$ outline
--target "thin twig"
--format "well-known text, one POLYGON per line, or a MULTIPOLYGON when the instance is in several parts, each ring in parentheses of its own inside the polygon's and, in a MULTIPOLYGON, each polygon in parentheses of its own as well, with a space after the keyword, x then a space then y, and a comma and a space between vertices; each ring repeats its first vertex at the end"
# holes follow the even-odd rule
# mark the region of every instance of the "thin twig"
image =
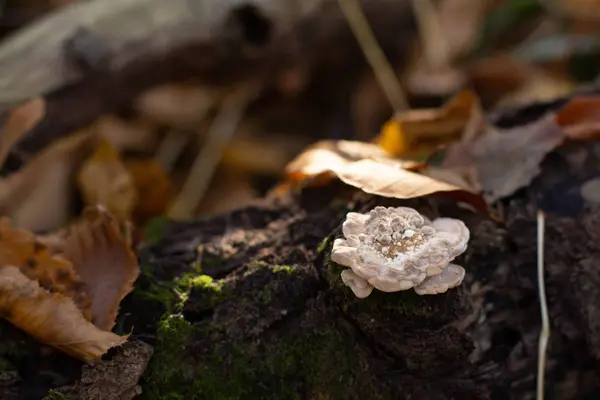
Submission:
POLYGON ((546 297, 545 293, 544 272, 544 248, 545 218, 542 210, 538 210, 537 217, 537 236, 538 258, 537 273, 538 271, 538 289, 541 313, 542 325, 539 338, 538 349, 537 393, 537 400, 544 400, 544 381, 547 346, 550 335, 550 327, 546 297))
POLYGON ((448 66, 450 64, 448 46, 441 27, 436 9, 431 0, 410 0, 420 34, 421 44, 423 48, 424 59, 429 68, 436 69, 448 66))
POLYGON ((390 104, 396 113, 398 113, 409 108, 408 102, 405 94, 392 67, 386 57, 378 43, 370 26, 368 21, 365 16, 358 0, 338 0, 339 5, 362 50, 390 104))
POLYGON ((226 96, 209 128, 204 145, 195 159, 188 177, 182 189, 170 209, 168 215, 171 219, 188 219, 192 217, 195 209, 204 195, 208 187, 225 148, 230 141, 237 128, 249 102, 254 95, 255 91, 244 88, 226 96))

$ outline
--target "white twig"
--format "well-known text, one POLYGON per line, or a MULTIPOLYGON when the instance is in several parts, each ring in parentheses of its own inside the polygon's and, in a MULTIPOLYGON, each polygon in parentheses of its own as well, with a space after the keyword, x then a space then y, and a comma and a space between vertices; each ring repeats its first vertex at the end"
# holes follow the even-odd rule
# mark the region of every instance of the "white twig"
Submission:
POLYGON ((544 381, 546 357, 547 346, 550 335, 550 327, 547 304, 545 292, 544 273, 544 244, 545 222, 544 214, 542 210, 538 210, 537 217, 537 237, 538 259, 537 269, 538 275, 538 289, 541 313, 542 324, 538 344, 538 360, 537 383, 537 400, 544 400, 544 381))

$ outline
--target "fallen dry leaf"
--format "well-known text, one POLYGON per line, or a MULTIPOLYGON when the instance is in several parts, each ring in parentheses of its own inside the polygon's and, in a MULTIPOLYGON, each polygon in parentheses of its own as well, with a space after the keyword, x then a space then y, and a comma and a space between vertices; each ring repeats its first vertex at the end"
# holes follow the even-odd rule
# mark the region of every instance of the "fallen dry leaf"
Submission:
POLYGON ((77 275, 71 263, 62 257, 56 256, 30 232, 23 229, 16 229, 11 226, 11 221, 7 218, 0 218, 0 269, 9 265, 17 267, 27 278, 39 282, 41 287, 51 292, 60 294, 70 297, 85 316, 91 319, 91 300, 86 291, 84 283, 77 275))
POLYGON ((597 95, 575 96, 556 112, 556 122, 570 139, 583 140, 595 139, 600 137, 600 96, 597 95))
POLYGON ((21 269, 10 265, 5 265, 0 270, 0 307, 3 317, 41 342, 47 344, 75 357, 88 362, 101 357, 110 348, 121 345, 127 340, 127 336, 122 337, 110 332, 100 330, 84 318, 80 311, 70 298, 58 293, 52 293, 40 287, 38 283, 24 275, 21 269))
POLYGON ((323 141, 308 149, 289 164, 286 170, 288 181, 295 182, 309 181, 311 185, 327 183, 331 178, 336 177, 349 185, 360 189, 368 193, 381 196, 404 199, 445 192, 458 196, 481 210, 487 209, 479 193, 470 192, 469 188, 464 188, 411 171, 409 169, 419 170, 423 165, 410 161, 406 161, 390 158, 388 154, 371 144, 359 142, 341 141, 323 141))
POLYGON ((0 215, 10 216, 15 226, 35 231, 53 230, 65 225, 71 215, 73 180, 74 170, 89 153, 95 140, 94 136, 87 132, 80 132, 69 136, 52 144, 18 171, 0 180, 0 215))
POLYGON ((72 263, 77 274, 85 284, 91 299, 92 321, 99 329, 110 331, 114 325, 118 310, 119 302, 132 290, 133 285, 139 274, 139 268, 136 256, 121 233, 118 221, 102 208, 95 208, 96 212, 88 213, 89 216, 80 223, 74 224, 65 240, 63 256, 72 263))
POLYGON ((86 205, 95 205, 99 204, 104 206, 121 221, 130 220, 134 208, 138 198, 134 182, 129 172, 123 163, 117 150, 105 139, 101 139, 96 151, 82 166, 77 177, 78 185, 82 193, 86 205))
POLYGON ((468 171, 475 175, 464 177, 467 181, 475 180, 484 191, 484 195, 490 203, 512 194, 517 190, 529 184, 540 172, 540 164, 547 154, 561 144, 565 138, 564 133, 556 123, 553 116, 548 116, 530 124, 503 130, 495 128, 489 128, 480 136, 472 141, 462 141, 449 147, 441 167, 453 171, 468 171))
POLYGON ((173 198, 174 191, 169 177, 162 167, 156 163, 153 159, 130 159, 125 161, 125 166, 133 180, 134 186, 138 195, 138 199, 134 211, 134 219, 137 225, 140 226, 150 219, 164 214, 168 208, 173 198))
POLYGON ((375 142, 394 156, 421 155, 427 155, 433 152, 443 145, 456 141, 464 135, 465 129, 476 121, 483 123, 482 111, 477 96, 471 91, 463 90, 454 97, 440 109, 430 109, 410 110, 396 116, 385 124, 375 142))
MULTIPOLYGON (((374 144, 355 141, 336 140, 322 140, 310 146, 302 153, 289 163, 285 169, 287 176, 297 181, 315 177, 321 174, 335 174, 335 172, 353 162, 365 159, 384 159, 391 160, 389 153, 380 147, 374 144)), ((397 161, 401 167, 408 169, 418 166, 419 163, 411 161, 397 161)))
POLYGON ((10 111, 6 121, 0 129, 0 167, 4 164, 6 157, 11 149, 21 138, 21 137, 37 124, 45 116, 45 100, 38 98, 26 102, 10 111))

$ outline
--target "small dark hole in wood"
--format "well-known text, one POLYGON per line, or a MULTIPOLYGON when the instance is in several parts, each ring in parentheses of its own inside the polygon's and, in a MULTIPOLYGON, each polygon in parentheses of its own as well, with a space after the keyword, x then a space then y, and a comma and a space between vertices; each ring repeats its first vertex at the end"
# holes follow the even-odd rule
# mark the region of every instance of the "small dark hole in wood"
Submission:
POLYGON ((244 39, 249 43, 253 45, 260 46, 267 44, 270 38, 272 24, 270 20, 264 16, 258 8, 251 4, 244 4, 234 9, 231 14, 233 22, 238 26, 244 39))

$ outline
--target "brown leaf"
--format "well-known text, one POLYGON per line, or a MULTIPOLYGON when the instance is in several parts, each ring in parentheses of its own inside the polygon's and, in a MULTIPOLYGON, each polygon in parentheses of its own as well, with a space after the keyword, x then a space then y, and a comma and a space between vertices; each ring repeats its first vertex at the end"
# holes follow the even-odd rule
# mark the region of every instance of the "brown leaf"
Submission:
POLYGON ((174 191, 169 177, 160 165, 151 159, 131 159, 125 161, 125 166, 132 178, 138 196, 138 200, 134 212, 136 224, 140 226, 150 219, 164 214, 173 199, 174 191))
POLYGON ((596 139, 600 137, 600 96, 596 95, 590 95, 588 96, 578 96, 571 99, 562 107, 556 112, 556 122, 570 139, 579 140, 583 140, 596 139))
POLYGON ((38 283, 24 275, 19 268, 12 266, 5 266, 0 269, 0 308, 3 317, 41 342, 47 344, 75 357, 88 362, 101 357, 111 347, 119 346, 127 340, 127 336, 122 337, 110 332, 100 330, 84 318, 71 299, 58 293, 51 293, 40 287, 38 283))
POLYGON ((130 220, 134 208, 138 198, 134 182, 129 172, 124 165, 118 152, 106 139, 101 139, 95 152, 84 164, 80 170, 77 177, 78 184, 87 205, 103 205, 121 221, 130 220))
MULTIPOLYGON (((300 181, 309 178, 314 178, 324 174, 323 178, 330 177, 338 170, 353 162, 365 159, 383 159, 392 160, 387 152, 379 146, 369 143, 354 141, 336 140, 322 140, 310 146, 286 166, 286 175, 293 181, 300 181)), ((410 169, 419 165, 417 162, 395 160, 402 168, 410 169)))
POLYGON ((361 142, 339 141, 323 141, 308 149, 289 164, 286 170, 289 181, 296 182, 309 179, 312 185, 325 183, 333 177, 337 177, 345 183, 371 194, 402 199, 418 197, 443 192, 459 195, 479 209, 486 210, 485 204, 477 193, 472 193, 467 189, 414 172, 408 169, 419 169, 423 167, 420 163, 390 158, 386 153, 370 144, 361 142))
POLYGON ((114 325, 118 310, 119 302, 132 290, 133 285, 139 274, 139 268, 136 256, 123 236, 120 231, 118 221, 102 208, 96 208, 94 213, 87 213, 92 216, 73 226, 64 244, 64 257, 73 263, 74 269, 85 284, 92 301, 92 323, 102 330, 111 330, 114 325))
MULTIPOLYGON (((463 141, 449 147, 442 165, 443 169, 458 171, 466 171, 475 175, 478 184, 483 188, 486 199, 490 202, 509 196, 519 189, 529 184, 540 172, 539 164, 547 154, 561 144, 566 137, 551 115, 530 124, 505 130, 490 128, 482 135, 473 141, 463 141)), ((473 180, 472 176, 464 176, 467 181, 473 180)))
POLYGON ((91 301, 85 289, 85 285, 77 275, 71 263, 62 257, 56 256, 44 245, 38 241, 34 235, 25 230, 12 228, 9 218, 0 218, 0 270, 9 265, 17 267, 28 278, 38 282, 44 289, 70 297, 87 318, 91 317, 91 301))
POLYGON ((0 167, 4 163, 9 152, 16 143, 20 140, 22 136, 35 126, 45 115, 45 102, 42 98, 38 98, 26 102, 15 108, 9 112, 7 120, 0 129, 0 167))
POLYGON ((17 172, 5 178, 0 180, 0 215, 10 216, 15 226, 35 231, 43 231, 56 229, 66 224, 71 215, 73 181, 72 176, 76 167, 88 153, 95 138, 88 131, 72 135, 49 146, 17 172))
POLYGON ((477 97, 472 91, 464 90, 459 93, 440 109, 432 109, 410 110, 396 116, 385 125, 375 142, 390 153, 396 156, 431 154, 441 146, 455 141, 462 137, 467 127, 475 123, 482 123, 483 119, 480 105, 477 97))

